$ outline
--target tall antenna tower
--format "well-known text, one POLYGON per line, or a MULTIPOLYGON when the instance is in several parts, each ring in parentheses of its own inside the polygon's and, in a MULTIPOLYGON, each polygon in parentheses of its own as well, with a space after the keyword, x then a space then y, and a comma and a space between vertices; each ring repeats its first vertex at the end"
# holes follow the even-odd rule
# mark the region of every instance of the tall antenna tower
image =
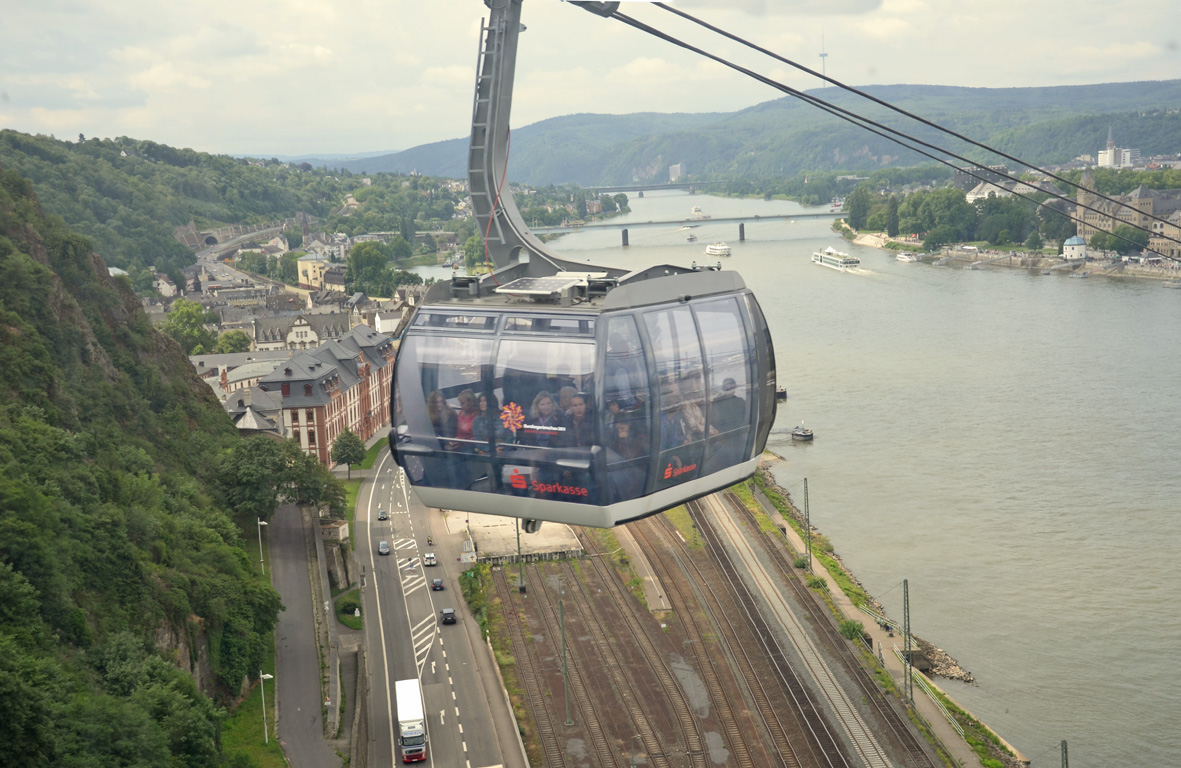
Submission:
MULTIPOLYGON (((826 76, 826 59, 828 55, 825 49, 823 26, 822 28, 822 49, 819 55, 822 66, 822 75, 826 76)), ((827 81, 822 81, 821 87, 823 88, 827 86, 827 81)))

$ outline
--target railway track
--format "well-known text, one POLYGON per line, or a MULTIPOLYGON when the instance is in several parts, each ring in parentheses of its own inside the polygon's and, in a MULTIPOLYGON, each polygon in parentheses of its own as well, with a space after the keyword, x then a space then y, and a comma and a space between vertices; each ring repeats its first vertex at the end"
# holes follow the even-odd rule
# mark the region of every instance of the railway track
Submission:
MULTIPOLYGON (((618 575, 603 559, 592 555, 588 558, 600 580, 613 595, 615 604, 627 613, 624 621, 616 623, 616 627, 625 626, 650 670, 654 673, 680 731, 688 764, 697 768, 712 768, 700 723, 666 659, 648 634, 653 624, 651 616, 627 589, 618 575)), ((600 554, 597 544, 584 535, 584 545, 590 553, 600 554)), ((667 763, 667 751, 648 755, 656 764, 667 763)))
MULTIPOLYGON (((810 752, 811 764, 828 766, 835 768, 852 765, 840 740, 831 730, 828 718, 777 639, 781 634, 774 631, 762 612, 762 608, 755 594, 738 571, 705 513, 706 500, 698 500, 687 505, 691 515, 707 544, 712 560, 719 568, 732 593, 732 606, 730 610, 744 616, 753 627, 758 644, 773 667, 775 676, 796 712, 810 752)), ((804 745, 794 743, 792 752, 798 752, 804 745)))
MULTIPOLYGON (((720 635, 715 639, 707 638, 694 614, 704 612, 704 608, 694 595, 692 600, 680 584, 686 579, 679 557, 663 554, 662 550, 676 551, 678 543, 676 534, 669 536, 666 528, 654 522, 645 521, 630 528, 633 535, 642 546, 648 557, 683 631, 689 637, 685 642, 696 661, 694 667, 704 682, 717 720, 724 729, 732 763, 737 768, 759 768, 768 764, 769 756, 760 741, 753 745, 748 742, 754 734, 744 730, 740 717, 746 706, 743 700, 733 701, 716 666, 725 666, 723 654, 714 652, 715 645, 726 644, 725 636, 720 635), (672 557, 679 572, 674 572, 665 559, 672 557)), ((798 761, 788 765, 798 766, 798 761)), ((765 716, 770 712, 759 711, 765 716)))
MULTIPOLYGON (((600 768, 620 767, 622 756, 618 754, 607 734, 581 670, 584 659, 573 654, 574 644, 568 644, 567 649, 568 658, 567 669, 567 679, 573 694, 573 699, 581 717, 583 729, 600 768)), ((550 591, 543 586, 530 592, 537 598, 534 604, 545 623, 547 637, 558 637, 562 631, 559 613, 554 606, 550 591)), ((534 585, 544 583, 538 576, 539 567, 534 565, 531 580, 534 585)), ((637 723, 636 728, 642 727, 637 723)))
POLYGON ((563 745, 557 733, 547 703, 534 654, 527 644, 503 569, 495 569, 493 575, 497 593, 501 600, 516 662, 516 671, 520 676, 534 720, 539 745, 542 750, 547 768, 556 768, 567 765, 563 745))
MULTIPOLYGON (((843 664, 878 722, 877 732, 889 736, 907 768, 937 768, 940 764, 917 734, 899 705, 890 700, 870 674, 831 621, 819 622, 818 629, 828 635, 835 657, 843 664)), ((748 530, 755 531, 767 555, 763 562, 773 565, 783 582, 803 604, 816 603, 816 598, 802 581, 790 561, 790 555, 783 541, 770 535, 760 527, 754 513, 728 491, 725 497, 731 511, 736 511, 749 523, 748 530)), ((823 614, 818 603, 818 616, 823 614)))

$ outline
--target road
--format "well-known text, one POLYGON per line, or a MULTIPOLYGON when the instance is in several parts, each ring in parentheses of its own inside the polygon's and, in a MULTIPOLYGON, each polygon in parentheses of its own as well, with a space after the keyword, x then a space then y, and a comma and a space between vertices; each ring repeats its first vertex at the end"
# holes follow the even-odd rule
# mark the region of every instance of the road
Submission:
POLYGON ((364 568, 363 606, 370 675, 371 759, 376 766, 395 765, 397 730, 393 685, 396 680, 418 677, 422 683, 428 726, 430 765, 472 767, 519 764, 519 746, 510 740, 503 750, 494 715, 496 707, 508 711, 492 670, 484 662, 489 657, 485 648, 477 645, 479 636, 459 591, 460 566, 457 561, 462 533, 448 534, 441 512, 425 508, 410 492, 401 471, 383 449, 372 478, 360 492, 354 527, 357 556, 364 568), (421 555, 428 551, 427 536, 432 536, 439 551, 437 566, 424 566, 421 555), (456 608, 460 623, 446 626, 438 624, 439 610, 445 607, 456 608), (445 587, 441 592, 428 589, 432 578, 443 578, 445 587), (377 555, 378 541, 390 542, 391 555, 377 555), (378 509, 390 511, 389 520, 378 520, 378 509))
POLYGON ((323 728, 319 654, 317 649, 307 551, 299 507, 290 504, 279 507, 269 524, 268 531, 273 582, 281 597, 285 610, 280 612, 275 629, 277 651, 274 686, 278 697, 278 735, 292 768, 339 768, 341 761, 324 740, 323 728))

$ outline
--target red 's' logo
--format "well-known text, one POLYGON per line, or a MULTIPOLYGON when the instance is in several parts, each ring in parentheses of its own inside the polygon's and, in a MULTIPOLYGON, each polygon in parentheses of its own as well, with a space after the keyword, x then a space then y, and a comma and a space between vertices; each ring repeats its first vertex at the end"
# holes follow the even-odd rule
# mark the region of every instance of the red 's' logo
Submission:
POLYGON ((527 488, 527 479, 522 475, 518 471, 515 467, 511 472, 510 479, 510 485, 514 488, 523 490, 527 488))

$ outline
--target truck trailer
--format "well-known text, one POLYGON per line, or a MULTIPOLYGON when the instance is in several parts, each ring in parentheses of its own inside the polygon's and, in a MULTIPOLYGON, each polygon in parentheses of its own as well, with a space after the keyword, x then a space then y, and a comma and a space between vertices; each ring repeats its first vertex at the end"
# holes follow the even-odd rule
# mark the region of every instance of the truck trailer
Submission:
POLYGON ((399 735, 398 741, 403 763, 426 760, 428 749, 426 727, 422 694, 420 683, 417 679, 399 680, 395 683, 396 705, 399 735))

